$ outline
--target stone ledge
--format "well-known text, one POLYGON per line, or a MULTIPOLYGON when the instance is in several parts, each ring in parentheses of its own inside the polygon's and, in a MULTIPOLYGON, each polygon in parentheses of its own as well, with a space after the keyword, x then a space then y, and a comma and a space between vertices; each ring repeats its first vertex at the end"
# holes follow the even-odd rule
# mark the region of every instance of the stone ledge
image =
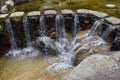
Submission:
POLYGON ((77 12, 79 14, 90 14, 95 16, 99 18, 103 18, 108 16, 109 15, 103 12, 100 12, 91 10, 85 9, 78 9, 77 12))
POLYGON ((9 14, 0 14, 0 19, 6 18, 8 15, 9 14))
POLYGON ((43 14, 48 15, 56 15, 57 14, 56 10, 47 10, 43 12, 45 13, 43 14))
POLYGON ((115 17, 107 17, 109 18, 104 18, 106 22, 107 21, 109 23, 113 25, 120 25, 120 19, 115 17))
POLYGON ((63 10, 60 12, 64 15, 65 14, 73 14, 75 13, 71 10, 67 9, 63 10))
POLYGON ((25 13, 23 12, 15 12, 11 14, 10 17, 20 17, 24 16, 25 13))
POLYGON ((32 11, 28 13, 27 16, 40 16, 40 11, 32 11))

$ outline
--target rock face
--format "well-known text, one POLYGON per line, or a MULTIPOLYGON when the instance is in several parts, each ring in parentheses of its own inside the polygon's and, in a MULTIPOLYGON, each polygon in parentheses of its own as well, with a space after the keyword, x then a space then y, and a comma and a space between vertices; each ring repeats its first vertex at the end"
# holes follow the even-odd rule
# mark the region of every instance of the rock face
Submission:
POLYGON ((120 75, 119 77, 120 71, 120 52, 109 52, 111 53, 106 53, 98 54, 90 56, 81 62, 71 73, 67 80, 120 80, 120 75))

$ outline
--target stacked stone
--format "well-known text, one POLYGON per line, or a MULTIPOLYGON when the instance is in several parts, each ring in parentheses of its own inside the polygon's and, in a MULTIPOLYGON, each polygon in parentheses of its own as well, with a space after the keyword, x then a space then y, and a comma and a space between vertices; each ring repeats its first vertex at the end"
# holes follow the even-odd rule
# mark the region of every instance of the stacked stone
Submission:
POLYGON ((72 10, 64 9, 66 10, 62 10, 61 12, 64 18, 64 20, 66 32, 71 33, 72 33, 73 29, 74 21, 74 12, 72 10))
POLYGON ((47 10, 44 12, 45 20, 45 24, 46 32, 45 32, 47 36, 50 36, 51 38, 55 38, 56 28, 55 22, 56 18, 56 16, 57 12, 54 10, 47 10))
POLYGON ((16 47, 25 47, 26 42, 25 37, 25 35, 23 25, 23 17, 25 13, 23 12, 16 12, 12 13, 9 17, 11 22, 11 26, 13 30, 15 39, 16 39, 16 42, 18 46, 16 47))
POLYGON ((78 14, 81 26, 81 27, 83 30, 90 29, 94 22, 97 20, 104 18, 108 16, 109 15, 103 12, 100 12, 86 9, 78 9, 77 11, 77 15, 78 14))
MULTIPOLYGON (((10 14, 0 14, 0 25, 3 29, 4 34, 5 33, 8 33, 5 27, 5 20, 8 16, 10 14)), ((9 37, 6 36, 8 35, 4 35, 0 34, 0 44, 1 46, 6 45, 10 46, 8 45, 10 45, 9 41, 9 37)))
POLYGON ((40 11, 31 11, 33 12, 29 12, 27 15, 28 19, 28 23, 30 31, 30 33, 32 41, 35 41, 36 38, 40 36, 40 31, 39 33, 40 27, 39 21, 40 17, 40 11))

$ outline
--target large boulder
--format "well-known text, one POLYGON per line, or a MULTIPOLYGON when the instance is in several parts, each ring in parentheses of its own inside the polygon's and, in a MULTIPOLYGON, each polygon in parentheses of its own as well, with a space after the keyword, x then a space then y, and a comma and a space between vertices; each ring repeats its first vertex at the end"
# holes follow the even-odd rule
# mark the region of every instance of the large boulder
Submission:
POLYGON ((120 75, 119 77, 120 71, 120 52, 111 52, 107 53, 97 54, 90 56, 82 61, 71 73, 67 80, 120 80, 120 75))

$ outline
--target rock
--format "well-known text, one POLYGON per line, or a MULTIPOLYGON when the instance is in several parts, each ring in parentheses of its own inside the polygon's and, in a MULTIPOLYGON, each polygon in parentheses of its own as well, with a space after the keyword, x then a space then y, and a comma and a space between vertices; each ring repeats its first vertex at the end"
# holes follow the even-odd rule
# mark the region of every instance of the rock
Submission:
POLYGON ((120 19, 115 17, 107 17, 109 18, 105 18, 105 22, 106 21, 111 24, 114 25, 120 25, 120 19))
POLYGON ((110 8, 116 8, 116 5, 114 4, 106 4, 105 7, 110 8))
POLYGON ((90 56, 82 61, 71 73, 67 80, 120 80, 120 75, 119 77, 120 71, 120 52, 110 52, 106 53, 108 52, 105 53, 97 54, 90 56))
POLYGON ((77 13, 82 14, 91 14, 99 18, 103 18, 108 16, 109 15, 103 12, 100 12, 91 10, 85 9, 79 9, 78 8, 77 13))
POLYGON ((49 55, 56 55, 58 51, 56 45, 55 44, 55 40, 54 42, 51 38, 44 36, 42 37, 38 37, 35 42, 35 46, 37 50, 38 48, 39 52, 40 50, 42 54, 49 55))
POLYGON ((6 5, 14 6, 14 1, 12 0, 8 0, 5 2, 5 6, 6 5))
POLYGON ((7 5, 3 5, 0 10, 1 13, 7 13, 8 11, 7 5))
POLYGON ((84 47, 77 48, 79 49, 75 51, 76 56, 75 54, 75 56, 74 65, 78 65, 83 59, 91 55, 92 53, 93 55, 93 51, 89 48, 82 46, 84 47))
POLYGON ((11 14, 10 17, 20 17, 24 16, 24 12, 15 12, 11 14))
POLYGON ((60 12, 63 14, 73 14, 75 13, 71 10, 67 9, 63 10, 60 12))
POLYGON ((46 15, 52 15, 50 14, 56 15, 58 13, 54 10, 47 10, 43 13, 46 15))
POLYGON ((2 19, 7 17, 9 15, 7 14, 0 14, 0 20, 2 17, 2 19))
POLYGON ((40 11, 33 11, 31 12, 30 12, 26 15, 29 16, 40 16, 40 11))

